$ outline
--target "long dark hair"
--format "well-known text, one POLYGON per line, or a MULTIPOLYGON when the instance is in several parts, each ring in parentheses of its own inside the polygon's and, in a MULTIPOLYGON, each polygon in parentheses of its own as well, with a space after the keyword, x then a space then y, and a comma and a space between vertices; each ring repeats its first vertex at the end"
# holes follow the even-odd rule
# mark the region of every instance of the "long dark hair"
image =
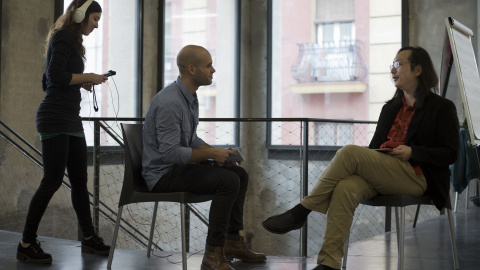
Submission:
MULTIPOLYGON (((419 79, 419 83, 415 92, 414 95, 416 99, 415 106, 416 108, 420 108, 423 104, 426 97, 433 93, 439 94, 439 80, 434 67, 431 59, 427 51, 421 47, 406 46, 400 49, 397 54, 403 51, 408 50, 412 52, 407 60, 411 63, 410 66, 412 72, 416 66, 420 64, 422 71, 418 77, 419 79)), ((386 103, 392 102, 397 105, 401 103, 403 95, 403 90, 397 88, 397 89, 392 99, 386 103)))
POLYGON ((46 57, 50 41, 53 35, 58 31, 66 29, 71 32, 74 36, 77 44, 77 50, 81 56, 84 60, 86 59, 85 54, 85 48, 83 45, 83 41, 82 32, 84 28, 88 23, 88 19, 90 14, 94 12, 102 12, 102 7, 94 0, 86 10, 85 19, 80 23, 75 23, 73 19, 73 15, 75 10, 83 5, 87 0, 74 0, 68 7, 64 14, 59 17, 55 23, 50 29, 45 42, 45 49, 44 56, 46 57))

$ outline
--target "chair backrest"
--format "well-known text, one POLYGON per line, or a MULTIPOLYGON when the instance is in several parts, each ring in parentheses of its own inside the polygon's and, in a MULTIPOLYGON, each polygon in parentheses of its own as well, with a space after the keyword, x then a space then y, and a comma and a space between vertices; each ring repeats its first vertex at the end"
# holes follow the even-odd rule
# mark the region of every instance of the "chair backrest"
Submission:
POLYGON ((131 202, 135 192, 148 192, 148 189, 142 175, 142 162, 143 140, 142 134, 143 132, 143 124, 128 124, 122 123, 121 126, 124 140, 125 154, 125 165, 124 180, 119 205, 121 206, 131 202))

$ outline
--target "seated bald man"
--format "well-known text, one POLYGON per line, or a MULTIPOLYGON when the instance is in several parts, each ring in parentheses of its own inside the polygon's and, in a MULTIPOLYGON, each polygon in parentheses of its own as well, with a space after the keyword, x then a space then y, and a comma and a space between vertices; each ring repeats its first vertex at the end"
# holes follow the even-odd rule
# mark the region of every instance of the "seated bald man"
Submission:
POLYGON ((235 258, 248 262, 257 262, 267 260, 264 254, 252 252, 245 244, 243 238, 239 233, 243 228, 243 207, 248 184, 248 175, 244 168, 233 162, 224 162, 231 155, 236 155, 232 151, 208 145, 201 138, 197 137, 196 131, 199 120, 199 106, 196 92, 200 86, 211 85, 215 71, 210 53, 204 47, 189 45, 181 49, 177 57, 177 64, 180 75, 177 80, 163 89, 155 95, 148 110, 145 120, 143 134, 143 142, 142 173, 147 185, 152 192, 191 192, 197 194, 214 194, 210 209, 208 234, 206 240, 206 249, 201 266, 201 270, 233 270, 226 258, 235 258), (209 158, 221 163, 225 166, 210 166, 203 163, 209 158))

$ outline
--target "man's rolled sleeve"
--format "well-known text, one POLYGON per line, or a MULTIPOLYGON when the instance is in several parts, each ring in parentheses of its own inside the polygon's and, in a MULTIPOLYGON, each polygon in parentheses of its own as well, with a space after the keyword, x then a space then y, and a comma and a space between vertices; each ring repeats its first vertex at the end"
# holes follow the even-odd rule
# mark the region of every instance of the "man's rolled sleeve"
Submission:
POLYGON ((196 136, 196 135, 195 133, 195 138, 192 144, 192 148, 198 148, 202 145, 205 144, 204 140, 203 140, 200 138, 196 136))

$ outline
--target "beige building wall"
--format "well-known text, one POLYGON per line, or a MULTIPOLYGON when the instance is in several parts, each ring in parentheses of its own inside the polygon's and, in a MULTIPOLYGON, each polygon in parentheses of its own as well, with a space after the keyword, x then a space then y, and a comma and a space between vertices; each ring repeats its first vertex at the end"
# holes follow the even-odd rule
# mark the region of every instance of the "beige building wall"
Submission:
POLYGON ((401 0, 391 0, 387 1, 381 0, 370 0, 370 50, 369 91, 369 120, 374 121, 378 120, 381 109, 385 102, 392 97, 395 90, 390 78, 389 66, 392 62, 398 50, 401 46, 401 0))

